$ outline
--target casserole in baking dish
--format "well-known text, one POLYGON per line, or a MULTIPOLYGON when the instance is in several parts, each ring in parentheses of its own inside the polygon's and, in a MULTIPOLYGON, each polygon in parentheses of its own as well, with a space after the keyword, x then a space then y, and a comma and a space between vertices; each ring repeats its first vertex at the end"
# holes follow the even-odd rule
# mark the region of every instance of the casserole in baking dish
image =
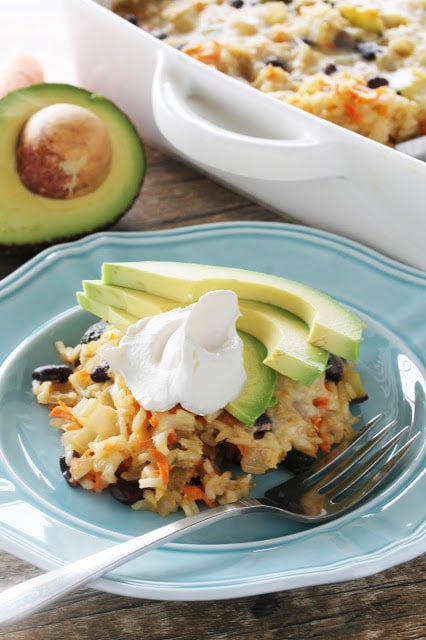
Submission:
MULTIPOLYGON (((166 41, 136 27, 113 12, 109 1, 67 0, 64 6, 78 80, 86 88, 102 93, 116 102, 132 118, 145 140, 178 156, 218 180, 279 212, 292 216, 295 220, 356 239, 414 267, 426 270, 424 199, 426 188, 426 164, 377 141, 317 116, 224 73, 170 45, 166 41)), ((408 116, 402 119, 397 134, 386 135, 385 142, 395 142, 418 131, 411 130, 408 116)))
POLYGON ((426 133, 426 5, 424 0, 371 0, 367 3, 351 0, 289 0, 285 1, 231 0, 114 0, 113 9, 119 15, 194 58, 281 100, 383 143, 395 143, 426 133))

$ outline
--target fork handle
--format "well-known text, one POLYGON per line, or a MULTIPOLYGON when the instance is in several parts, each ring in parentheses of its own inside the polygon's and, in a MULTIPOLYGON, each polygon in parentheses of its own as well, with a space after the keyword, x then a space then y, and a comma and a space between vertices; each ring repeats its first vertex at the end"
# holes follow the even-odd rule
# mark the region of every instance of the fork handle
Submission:
POLYGON ((195 530, 229 517, 240 514, 244 511, 256 511, 264 509, 262 503, 255 499, 248 499, 210 509, 163 526, 68 564, 43 574, 5 590, 0 595, 0 625, 11 624, 40 609, 70 592, 99 577, 123 563, 162 544, 166 541, 176 538, 189 530, 195 530))

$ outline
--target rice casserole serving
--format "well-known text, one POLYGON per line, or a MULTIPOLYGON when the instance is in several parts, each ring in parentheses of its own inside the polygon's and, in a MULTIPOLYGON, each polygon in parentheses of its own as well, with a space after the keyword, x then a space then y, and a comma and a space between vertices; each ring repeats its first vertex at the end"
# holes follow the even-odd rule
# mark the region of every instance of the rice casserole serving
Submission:
MULTIPOLYGON (((138 336, 140 323, 161 321, 172 314, 191 310, 195 304, 142 318, 133 324, 127 312, 113 307, 117 320, 114 326, 99 310, 98 316, 104 318, 90 326, 76 345, 69 346, 60 340, 55 343, 60 363, 41 365, 32 372, 32 390, 37 402, 49 408, 50 424, 61 432, 63 451, 59 467, 68 483, 96 493, 106 491, 119 501, 137 510, 152 510, 163 516, 181 510, 187 515, 197 512, 201 503, 210 506, 230 503, 248 495, 255 483, 255 476, 284 465, 287 471, 297 472, 311 464, 319 453, 328 451, 337 443, 349 443, 357 417, 351 411, 352 402, 367 399, 360 378, 351 360, 326 352, 323 367, 310 384, 273 371, 273 376, 268 383, 270 390, 254 419, 245 420, 226 405, 216 410, 188 410, 189 403, 173 399, 166 410, 156 410, 143 405, 126 375, 111 363, 111 351, 117 352, 133 333, 138 336), (125 318, 127 326, 119 326, 118 318, 125 318)), ((193 377, 188 383, 195 399, 214 396, 218 386, 230 387, 228 380, 223 383, 223 366, 217 378, 211 376, 212 363, 223 357, 215 346, 210 349, 207 380, 201 393, 193 377)), ((181 369, 171 384, 167 377, 170 367, 170 360, 159 366, 159 383, 151 396, 155 402, 163 387, 177 388, 186 371, 181 369)), ((170 346, 176 335, 174 319, 163 337, 156 336, 144 326, 156 356, 170 346)), ((140 382, 138 363, 146 369, 147 351, 129 364, 140 382)), ((261 379, 252 376, 248 384, 249 396, 255 396, 261 379)), ((183 347, 178 346, 172 355, 172 365, 184 361, 183 347)), ((88 311, 94 303, 82 293, 77 295, 80 305, 88 311)), ((201 368, 198 357, 187 366, 197 377, 201 368)), ((209 339, 215 339, 216 323, 214 319, 206 331, 209 339)), ((218 305, 218 317, 225 315, 223 306, 218 305)), ((210 319, 201 318, 202 330, 210 319)), ((195 342, 191 342, 187 351, 193 353, 195 342)), ((86 281, 101 289, 98 281, 86 281)), ((241 343, 239 330, 234 336, 241 343)), ((202 358, 207 348, 199 349, 202 358)), ((225 373, 231 366, 225 361, 225 373)), ((244 350, 244 367, 247 371, 246 358, 244 350)), ((146 391, 147 381, 140 384, 146 391)), ((261 364, 264 369, 272 371, 267 365, 261 364)), ((211 291, 215 294, 232 293, 211 291)), ((228 336, 225 345, 231 344, 228 336)))
POLYGON ((426 133, 426 0, 286 0, 282 1, 228 0, 117 0, 113 5, 114 11, 163 41, 204 63, 282 101, 384 144, 391 145, 426 133))
MULTIPOLYGON (((309 458, 337 443, 350 439, 355 418, 350 411, 350 403, 355 395, 354 389, 344 375, 344 368, 338 365, 339 375, 333 381, 331 373, 322 375, 312 386, 307 386, 280 375, 276 387, 276 402, 255 426, 245 426, 224 410, 202 417, 176 406, 173 410, 162 412, 147 411, 137 403, 121 377, 106 369, 100 354, 102 347, 118 344, 123 334, 111 325, 105 325, 100 336, 92 331, 92 338, 72 348, 58 342, 57 347, 65 364, 56 368, 58 374, 65 372, 66 380, 33 380, 33 391, 39 403, 50 405, 51 424, 61 430, 64 453, 61 463, 64 474, 72 485, 96 492, 108 489, 114 497, 136 509, 148 509, 166 515, 180 508, 188 515, 197 511, 201 500, 211 506, 233 502, 247 495, 252 487, 253 475, 262 474, 283 462, 290 451, 297 451, 309 458)), ((292 469, 289 455, 288 466, 292 469)))

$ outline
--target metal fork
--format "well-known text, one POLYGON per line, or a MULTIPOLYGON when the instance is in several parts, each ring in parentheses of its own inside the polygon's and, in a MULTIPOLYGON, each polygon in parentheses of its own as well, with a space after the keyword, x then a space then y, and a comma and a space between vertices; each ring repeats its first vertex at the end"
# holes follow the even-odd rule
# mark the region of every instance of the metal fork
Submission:
POLYGON ((297 475, 280 485, 268 490, 262 498, 244 499, 237 502, 209 509, 146 533, 41 575, 3 591, 0 595, 0 624, 10 624, 38 610, 69 592, 76 589, 108 572, 125 562, 187 532, 192 531, 231 516, 252 512, 272 511, 287 518, 311 524, 328 521, 352 509, 379 486, 405 454, 420 432, 410 435, 411 427, 406 426, 391 437, 389 435, 396 423, 392 421, 371 437, 366 437, 384 415, 379 414, 364 426, 349 445, 338 446, 328 455, 314 463, 307 472, 297 475))

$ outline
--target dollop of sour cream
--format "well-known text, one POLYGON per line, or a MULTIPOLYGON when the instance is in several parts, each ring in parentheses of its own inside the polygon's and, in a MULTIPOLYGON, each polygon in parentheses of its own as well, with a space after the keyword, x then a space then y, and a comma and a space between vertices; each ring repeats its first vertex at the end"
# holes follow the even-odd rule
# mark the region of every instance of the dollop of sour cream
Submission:
POLYGON ((243 359, 243 346, 236 329, 236 321, 239 316, 238 299, 234 292, 226 290, 217 290, 205 294, 194 304, 142 319, 130 326, 117 347, 104 348, 103 356, 113 371, 120 373, 133 396, 145 409, 153 411, 165 411, 179 404, 187 410, 199 415, 206 415, 221 409, 239 396, 246 378, 243 359))

